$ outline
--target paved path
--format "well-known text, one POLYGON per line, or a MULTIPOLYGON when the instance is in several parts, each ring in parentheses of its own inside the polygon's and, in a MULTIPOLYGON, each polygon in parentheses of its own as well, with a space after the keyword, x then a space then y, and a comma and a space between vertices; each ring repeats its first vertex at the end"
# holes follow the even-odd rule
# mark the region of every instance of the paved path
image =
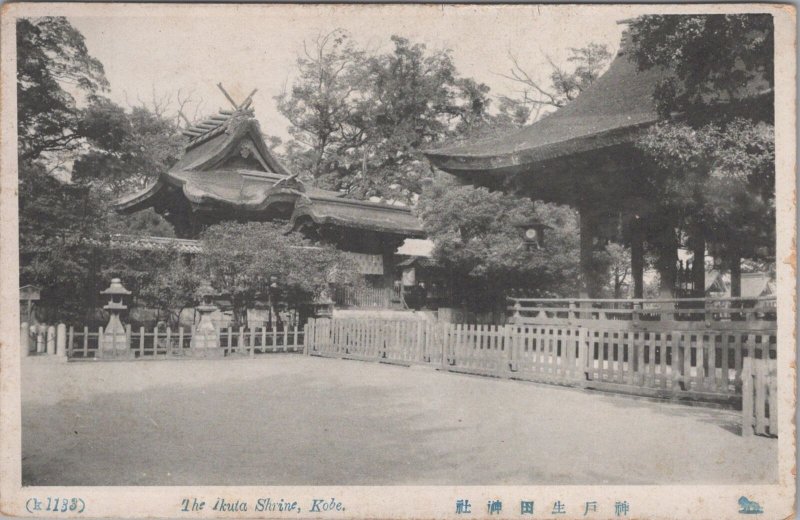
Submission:
POLYGON ((59 364, 23 359, 23 483, 41 485, 261 485, 498 484, 588 484, 749 483, 774 481, 777 475, 777 441, 764 437, 741 438, 738 413, 650 401, 528 383, 437 372, 427 368, 411 368, 291 355, 269 355, 250 360, 197 360, 59 364))

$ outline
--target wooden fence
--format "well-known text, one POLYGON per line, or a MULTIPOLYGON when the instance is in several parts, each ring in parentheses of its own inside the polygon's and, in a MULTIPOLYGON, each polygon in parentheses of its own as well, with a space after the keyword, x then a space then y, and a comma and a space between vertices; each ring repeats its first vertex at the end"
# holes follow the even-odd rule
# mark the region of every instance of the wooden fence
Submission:
POLYGON ((775 330, 777 305, 775 296, 755 298, 694 298, 649 300, 645 299, 556 299, 510 298, 507 309, 512 315, 512 322, 520 324, 551 325, 574 325, 597 326, 601 321, 616 329, 664 331, 681 330, 713 331, 734 330, 775 330))
POLYGON ((306 354, 394 363, 431 365, 445 370, 498 377, 562 384, 665 398, 731 402, 741 400, 743 360, 750 358, 767 360, 776 358, 775 332, 688 331, 652 332, 584 326, 482 325, 449 324, 440 322, 345 319, 312 320, 306 325, 307 341, 306 354))
MULTIPOLYGON (((228 327, 218 330, 218 339, 221 351, 223 356, 242 355, 250 355, 279 352, 301 352, 304 347, 304 331, 296 327, 279 329, 265 327, 241 328, 228 327)), ((127 343, 135 359, 152 359, 170 357, 189 357, 191 349, 191 340, 195 329, 181 326, 176 331, 170 328, 160 329, 156 328, 148 330, 143 327, 133 330, 129 325, 126 329, 127 343)), ((103 333, 103 327, 91 331, 87 326, 80 330, 70 326, 67 335, 66 356, 70 359, 91 359, 97 357, 99 339, 103 333)))
POLYGON ((761 359, 745 358, 743 363, 742 378, 742 433, 745 437, 755 434, 777 436, 778 431, 777 420, 777 364, 775 360, 767 359, 761 359))
POLYGON ((345 287, 337 287, 334 293, 334 300, 337 305, 356 308, 390 308, 393 294, 391 288, 383 287, 373 287, 369 286, 358 288, 345 287))

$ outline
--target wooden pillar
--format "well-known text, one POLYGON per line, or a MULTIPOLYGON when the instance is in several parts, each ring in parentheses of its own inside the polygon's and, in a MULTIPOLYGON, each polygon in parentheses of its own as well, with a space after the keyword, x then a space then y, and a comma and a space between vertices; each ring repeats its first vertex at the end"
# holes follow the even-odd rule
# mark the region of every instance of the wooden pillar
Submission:
POLYGON ((658 268, 660 275, 660 298, 665 299, 671 299, 675 297, 675 291, 677 279, 678 245, 676 234, 672 226, 666 226, 662 231, 662 236, 659 245, 659 264, 658 268))
POLYGON ((591 212, 586 204, 582 204, 579 210, 580 232, 580 244, 579 267, 580 275, 579 298, 591 298, 597 296, 594 294, 593 251, 593 244, 596 226, 596 216, 591 212))
POLYGON ((644 237, 641 218, 636 214, 631 223, 631 272, 633 280, 634 290, 633 298, 640 299, 644 297, 643 273, 644 273, 644 237))
POLYGON ((693 297, 703 297, 705 293, 705 248, 706 244, 702 229, 698 226, 693 229, 692 244, 693 259, 692 262, 692 283, 694 291, 693 297))
POLYGON ((734 252, 729 255, 730 271, 731 297, 741 297, 741 258, 737 252, 734 252))

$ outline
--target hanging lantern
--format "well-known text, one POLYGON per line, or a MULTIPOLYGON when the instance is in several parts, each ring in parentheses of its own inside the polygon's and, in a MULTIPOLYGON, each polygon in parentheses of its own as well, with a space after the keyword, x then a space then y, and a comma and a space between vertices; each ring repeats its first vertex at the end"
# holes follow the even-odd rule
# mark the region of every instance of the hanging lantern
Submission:
POLYGON ((551 227, 543 223, 537 219, 533 218, 513 225, 521 231, 523 240, 528 250, 537 249, 542 249, 545 244, 545 229, 551 229, 551 227))

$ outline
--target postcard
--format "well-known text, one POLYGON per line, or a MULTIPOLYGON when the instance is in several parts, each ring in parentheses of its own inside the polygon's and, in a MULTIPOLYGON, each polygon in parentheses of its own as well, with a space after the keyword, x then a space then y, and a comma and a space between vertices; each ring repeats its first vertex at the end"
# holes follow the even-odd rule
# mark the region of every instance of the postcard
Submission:
POLYGON ((633 519, 783 519, 795 515, 796 258, 796 11, 782 4, 283 4, 15 3, 2 6, 1 26, 0 291, 0 512, 18 518, 633 519))

